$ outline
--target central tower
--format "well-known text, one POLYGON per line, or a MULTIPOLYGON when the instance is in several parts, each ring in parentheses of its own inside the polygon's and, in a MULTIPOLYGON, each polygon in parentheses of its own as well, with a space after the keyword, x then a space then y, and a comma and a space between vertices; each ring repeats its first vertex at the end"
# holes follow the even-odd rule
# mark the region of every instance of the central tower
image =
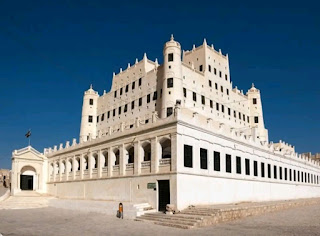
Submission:
POLYGON ((182 71, 181 58, 181 47, 179 43, 174 40, 173 35, 171 35, 171 40, 167 42, 164 46, 163 53, 164 60, 163 67, 162 90, 161 118, 167 117, 171 115, 176 104, 181 104, 183 101, 182 71))

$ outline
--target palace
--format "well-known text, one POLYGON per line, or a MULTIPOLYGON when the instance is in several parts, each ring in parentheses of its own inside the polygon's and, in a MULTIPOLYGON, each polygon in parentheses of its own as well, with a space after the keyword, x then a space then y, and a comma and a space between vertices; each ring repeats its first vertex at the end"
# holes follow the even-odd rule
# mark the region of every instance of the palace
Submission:
POLYGON ((12 195, 24 190, 32 190, 63 198, 126 201, 136 203, 147 203, 161 212, 170 203, 179 211, 191 205, 230 203, 245 201, 265 201, 316 197, 320 197, 320 160, 295 153, 295 147, 282 141, 277 143, 269 142, 268 133, 264 123, 260 90, 253 86, 245 93, 232 85, 229 67, 229 58, 204 40, 203 44, 188 51, 182 51, 180 44, 172 37, 163 48, 163 64, 149 60, 145 54, 142 60, 113 75, 111 90, 100 95, 92 87, 84 92, 79 142, 75 139, 51 148, 47 148, 41 153, 29 146, 23 149, 14 151, 12 158, 12 195))

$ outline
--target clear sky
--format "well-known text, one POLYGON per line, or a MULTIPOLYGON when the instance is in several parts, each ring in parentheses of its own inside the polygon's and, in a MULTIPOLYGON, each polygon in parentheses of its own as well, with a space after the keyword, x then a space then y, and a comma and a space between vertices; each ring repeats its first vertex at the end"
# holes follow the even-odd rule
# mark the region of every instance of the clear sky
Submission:
POLYGON ((298 152, 320 152, 320 126, 319 122, 320 114, 319 104, 320 100, 320 60, 320 18, 318 1, 170 1, 87 1, 79 0, 31 1, 0 0, 0 168, 11 168, 11 151, 27 146, 28 142, 24 135, 30 127, 32 131, 31 145, 42 152, 43 148, 58 145, 79 136, 83 92, 88 89, 90 84, 102 95, 103 89, 110 90, 113 71, 118 72, 121 67, 126 68, 128 63, 134 63, 136 57, 141 60, 145 51, 151 60, 158 58, 162 63, 162 47, 172 33, 185 50, 192 49, 192 44, 201 45, 204 38, 217 49, 221 48, 224 54, 229 53, 231 77, 232 83, 247 92, 253 82, 261 90, 265 122, 271 141, 283 140, 295 146, 298 152))

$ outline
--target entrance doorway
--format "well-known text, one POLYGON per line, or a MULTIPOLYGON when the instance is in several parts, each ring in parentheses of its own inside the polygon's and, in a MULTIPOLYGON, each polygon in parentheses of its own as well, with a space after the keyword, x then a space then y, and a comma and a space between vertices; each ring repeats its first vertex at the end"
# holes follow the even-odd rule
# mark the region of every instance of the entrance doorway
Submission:
POLYGON ((20 182, 21 190, 33 190, 33 176, 31 175, 21 175, 20 178, 20 182))
POLYGON ((158 211, 166 212, 166 205, 169 204, 170 204, 170 187, 169 180, 158 180, 158 211))

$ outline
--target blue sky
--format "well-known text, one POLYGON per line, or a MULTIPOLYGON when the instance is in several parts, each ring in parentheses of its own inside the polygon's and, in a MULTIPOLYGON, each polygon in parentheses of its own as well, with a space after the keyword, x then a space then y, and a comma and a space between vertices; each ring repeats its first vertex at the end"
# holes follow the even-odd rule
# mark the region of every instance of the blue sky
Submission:
POLYGON ((151 60, 158 58, 162 63, 162 47, 172 33, 185 50, 191 49, 193 44, 200 45, 204 38, 217 49, 221 48, 223 53, 229 53, 231 77, 232 83, 245 91, 250 88, 252 82, 261 90, 265 121, 265 125, 269 130, 270 140, 276 141, 280 139, 295 145, 298 152, 320 152, 319 138, 320 128, 319 122, 320 82, 319 70, 320 40, 320 17, 318 13, 319 5, 316 1, 229 1, 133 1, 84 1, 80 0, 56 1, 9 1, 1 0, 0 5, 0 134, 0 168, 11 168, 11 152, 29 144, 24 136, 30 127, 32 131, 31 143, 38 150, 61 143, 79 136, 83 92, 92 84, 101 94, 104 89, 109 90, 113 71, 118 72, 120 67, 126 68, 128 63, 134 63, 136 57, 141 59, 145 51, 151 60))

